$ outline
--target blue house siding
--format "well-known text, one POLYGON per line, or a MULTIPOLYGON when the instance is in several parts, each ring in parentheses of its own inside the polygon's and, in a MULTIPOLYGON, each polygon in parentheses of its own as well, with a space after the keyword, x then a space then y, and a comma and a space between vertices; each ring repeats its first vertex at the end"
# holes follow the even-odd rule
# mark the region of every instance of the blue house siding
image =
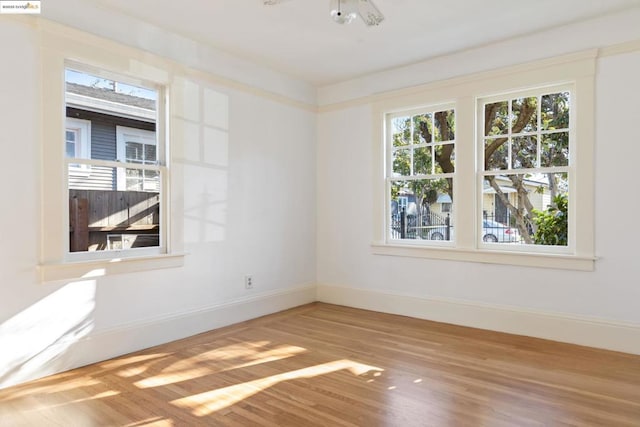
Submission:
MULTIPOLYGON (((91 121, 91 158, 110 161, 117 160, 116 126, 123 126, 147 130, 155 131, 155 124, 147 122, 104 114, 67 106, 67 117, 91 121)), ((117 186, 117 174, 114 168, 94 166, 82 173, 75 173, 69 175, 69 189, 95 190, 114 190, 117 186)))

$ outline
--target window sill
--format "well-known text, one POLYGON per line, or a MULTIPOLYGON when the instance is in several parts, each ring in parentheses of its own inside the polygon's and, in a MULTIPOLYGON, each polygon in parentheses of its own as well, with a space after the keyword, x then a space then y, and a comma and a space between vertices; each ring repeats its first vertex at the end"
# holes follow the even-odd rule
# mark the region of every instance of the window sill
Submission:
POLYGON ((38 267, 41 282, 76 279, 88 279, 117 274, 138 272, 159 269, 180 267, 184 265, 184 253, 178 253, 176 254, 167 254, 148 256, 121 258, 105 259, 86 261, 40 264, 38 267))
POLYGON ((562 254, 548 254, 525 252, 512 252, 484 249, 472 250, 456 248, 432 247, 419 247, 411 245, 395 245, 379 243, 373 243, 371 246, 373 254, 378 255, 420 258, 442 260, 459 261, 532 267, 540 267, 569 270, 588 271, 594 271, 596 257, 585 257, 562 254))

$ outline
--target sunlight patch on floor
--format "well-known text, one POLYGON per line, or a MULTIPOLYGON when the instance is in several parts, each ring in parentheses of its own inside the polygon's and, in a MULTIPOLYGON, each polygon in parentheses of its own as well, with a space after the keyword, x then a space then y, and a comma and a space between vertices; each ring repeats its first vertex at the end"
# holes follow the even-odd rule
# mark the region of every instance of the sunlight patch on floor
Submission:
POLYGON ((15 400, 32 395, 41 394, 47 394, 62 393, 66 391, 78 389, 79 388, 88 387, 101 384, 101 382, 88 376, 84 376, 79 378, 75 378, 61 382, 57 382, 50 385, 42 384, 38 383, 21 385, 12 388, 10 393, 5 393, 5 396, 0 396, 0 402, 3 401, 15 400))
POLYGON ((190 409, 195 416, 205 416, 235 404, 281 382, 304 378, 310 378, 328 374, 343 370, 347 370, 354 375, 358 376, 371 371, 383 371, 383 369, 344 359, 287 372, 210 391, 175 400, 171 403, 181 408, 190 409))
POLYGON ((171 355, 171 353, 153 353, 155 354, 133 356, 129 357, 122 357, 114 360, 110 360, 105 362, 100 363, 99 366, 104 369, 115 369, 124 366, 147 361, 163 358, 171 355))
POLYGON ((261 351, 250 345, 244 344, 239 344, 225 347, 200 354, 178 362, 164 370, 161 374, 135 382, 136 387, 143 388, 158 387, 189 380, 203 376, 235 369, 243 368, 279 360, 299 355, 307 351, 303 347, 291 346, 285 346, 261 351), (238 363, 233 363, 223 366, 219 363, 221 359, 227 361, 240 359, 238 363), (211 362, 217 362, 213 366, 211 362))
POLYGON ((161 417, 155 417, 147 419, 124 425, 123 427, 171 427, 175 425, 172 419, 165 419, 161 417))

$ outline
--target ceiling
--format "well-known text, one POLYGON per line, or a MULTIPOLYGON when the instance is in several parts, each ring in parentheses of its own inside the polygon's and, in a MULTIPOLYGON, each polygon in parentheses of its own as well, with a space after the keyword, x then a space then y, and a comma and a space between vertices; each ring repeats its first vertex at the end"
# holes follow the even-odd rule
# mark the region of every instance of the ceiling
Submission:
MULTIPOLYGON (((263 6, 263 0, 208 0, 170 1, 148 0, 82 0, 82 8, 91 7, 96 19, 102 14, 122 13, 162 29, 170 31, 319 86, 340 82, 359 76, 511 38, 640 6, 639 0, 373 0, 386 19, 378 27, 366 27, 360 19, 348 25, 337 25, 329 16, 329 0, 284 0, 276 6, 263 6)), ((57 0, 43 3, 43 16, 77 28, 78 16, 68 12, 71 0, 57 0)))

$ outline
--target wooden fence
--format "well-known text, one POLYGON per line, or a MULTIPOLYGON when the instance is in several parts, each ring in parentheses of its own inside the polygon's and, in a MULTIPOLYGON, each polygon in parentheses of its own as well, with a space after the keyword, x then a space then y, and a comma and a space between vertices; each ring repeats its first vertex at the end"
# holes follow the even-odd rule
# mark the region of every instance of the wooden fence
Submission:
POLYGON ((69 190, 70 246, 70 252, 108 249, 108 235, 113 234, 147 235, 146 239, 140 237, 138 246, 158 246, 157 238, 150 238, 158 235, 160 227, 159 214, 159 193, 151 192, 99 190, 69 190))

